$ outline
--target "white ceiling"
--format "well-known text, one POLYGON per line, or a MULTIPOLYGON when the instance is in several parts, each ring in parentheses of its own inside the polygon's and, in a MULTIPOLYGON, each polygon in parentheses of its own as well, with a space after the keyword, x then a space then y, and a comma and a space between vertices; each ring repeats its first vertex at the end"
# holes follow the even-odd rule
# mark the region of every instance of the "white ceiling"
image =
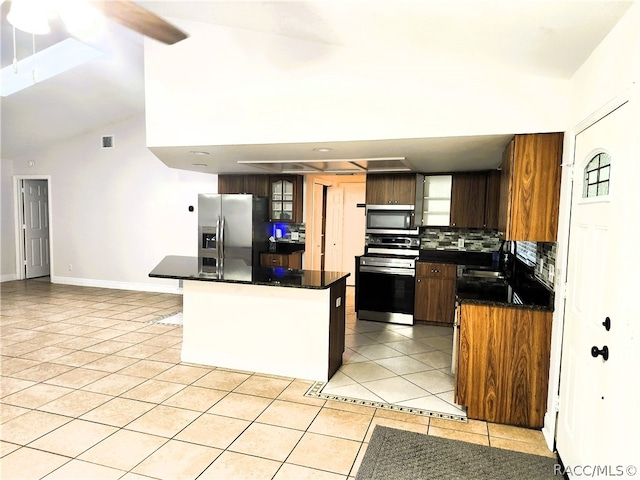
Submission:
MULTIPOLYGON (((197 21, 355 48, 391 48, 408 56, 420 53, 455 55, 471 61, 510 66, 526 72, 557 78, 569 78, 606 35, 634 1, 592 0, 555 1, 551 0, 464 1, 452 0, 403 0, 237 1, 143 1, 137 2, 163 17, 197 21)), ((44 148, 59 140, 104 127, 144 111, 143 39, 139 35, 107 21, 108 33, 94 42, 108 53, 99 59, 2 99, 2 158, 11 158, 44 148)), ((392 162, 418 171, 433 171, 495 168, 510 135, 489 136, 323 143, 337 152, 337 158, 406 157, 392 162)), ((216 158, 217 172, 269 171, 292 167, 281 163, 249 167, 236 162, 259 158, 263 160, 310 159, 310 144, 207 146, 206 150, 216 158)), ((11 63, 13 42, 6 18, 8 1, 2 6, 2 67, 11 63)), ((172 167, 192 169, 193 157, 185 161, 184 151, 163 150, 163 161, 172 167)), ((18 58, 31 51, 31 36, 17 32, 18 58)), ((39 50, 65 34, 38 35, 36 46, 39 50)))

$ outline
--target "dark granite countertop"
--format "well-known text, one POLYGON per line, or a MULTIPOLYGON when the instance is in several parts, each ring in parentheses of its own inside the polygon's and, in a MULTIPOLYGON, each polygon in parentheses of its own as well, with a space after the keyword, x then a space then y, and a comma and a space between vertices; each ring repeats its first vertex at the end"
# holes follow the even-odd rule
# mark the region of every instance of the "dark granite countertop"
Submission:
POLYGON ((149 277, 202 281, 251 284, 260 285, 316 289, 325 289, 330 287, 335 283, 348 277, 350 273, 340 272, 305 270, 298 270, 281 268, 250 266, 241 260, 227 259, 221 269, 209 266, 203 267, 199 257, 183 256, 167 256, 149 273, 149 277))
POLYGON ((419 261, 443 263, 450 263, 462 265, 488 266, 492 266, 492 253, 488 252, 473 252, 449 250, 421 249, 419 255, 419 261))
MULTIPOLYGON (((458 277, 456 281, 456 293, 458 302, 519 308, 527 308, 553 311, 554 305, 554 293, 534 278, 531 272, 525 267, 514 264, 514 268, 502 272, 505 278, 489 278, 478 276, 470 276, 458 277)), ((494 264, 492 260, 492 253, 436 250, 421 250, 419 260, 444 263, 451 263, 468 267, 480 267, 488 270, 501 271, 499 266, 494 264)))
POLYGON ((274 243, 275 251, 267 250, 260 253, 275 254, 280 254, 289 255, 293 254, 302 253, 305 251, 305 244, 297 242, 278 241, 274 243))
POLYGON ((553 311, 554 294, 541 285, 539 287, 535 285, 528 286, 520 285, 516 286, 508 279, 473 277, 457 278, 456 287, 457 300, 461 303, 467 303, 520 308, 527 308, 553 311))

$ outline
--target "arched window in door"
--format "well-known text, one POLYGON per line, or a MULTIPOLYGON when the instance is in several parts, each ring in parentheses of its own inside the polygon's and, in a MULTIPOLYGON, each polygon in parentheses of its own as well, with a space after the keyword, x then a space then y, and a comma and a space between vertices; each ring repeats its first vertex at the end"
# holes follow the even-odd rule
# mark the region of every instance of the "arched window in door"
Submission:
POLYGON ((609 194, 609 186, 611 163, 611 159, 609 153, 601 152, 592 157, 584 169, 583 198, 588 198, 607 195, 609 194))

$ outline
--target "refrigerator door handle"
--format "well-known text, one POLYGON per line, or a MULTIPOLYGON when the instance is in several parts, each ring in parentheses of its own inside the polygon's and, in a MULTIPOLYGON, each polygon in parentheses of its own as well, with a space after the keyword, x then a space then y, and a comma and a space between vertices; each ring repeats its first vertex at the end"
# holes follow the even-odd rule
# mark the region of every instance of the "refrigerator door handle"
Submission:
POLYGON ((220 216, 218 216, 216 223, 216 233, 215 242, 216 256, 218 260, 220 256, 220 245, 221 241, 220 230, 220 216))
POLYGON ((220 257, 224 259, 225 237, 224 239, 225 229, 225 225, 226 221, 224 216, 222 216, 220 231, 220 237, 221 241, 220 250, 220 257))

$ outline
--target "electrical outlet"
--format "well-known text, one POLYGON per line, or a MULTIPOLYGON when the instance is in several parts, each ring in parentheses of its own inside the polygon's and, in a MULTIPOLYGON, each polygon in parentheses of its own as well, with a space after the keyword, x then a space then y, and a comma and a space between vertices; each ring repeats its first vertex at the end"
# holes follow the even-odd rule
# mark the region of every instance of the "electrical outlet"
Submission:
POLYGON ((299 240, 299 232, 291 232, 291 239, 295 241, 298 240, 299 240))
POLYGON ((68 264, 68 270, 71 271, 73 270, 73 266, 72 264, 68 264))
POLYGON ((550 264, 548 268, 549 270, 549 282, 553 284, 555 272, 554 265, 550 264))
POLYGON ((464 248, 465 243, 465 239, 463 238, 459 238, 458 241, 458 248, 464 248))

